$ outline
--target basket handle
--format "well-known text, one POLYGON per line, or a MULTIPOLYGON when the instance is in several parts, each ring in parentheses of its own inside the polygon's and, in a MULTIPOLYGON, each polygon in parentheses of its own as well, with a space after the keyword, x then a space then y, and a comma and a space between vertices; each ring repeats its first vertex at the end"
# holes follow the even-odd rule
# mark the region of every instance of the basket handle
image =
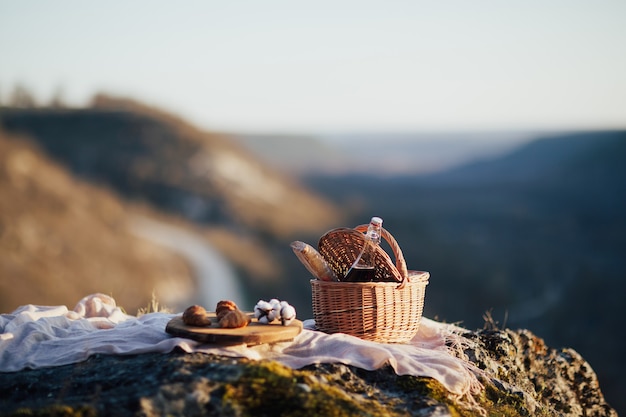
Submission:
MULTIPOLYGON (((402 289, 406 284, 408 277, 408 271, 405 259, 399 245, 396 240, 385 228, 381 228, 381 235, 384 240, 389 244, 396 260, 396 267, 401 276, 402 280, 397 288, 402 289)), ((355 227, 354 230, 361 232, 366 232, 368 228, 368 224, 364 224, 355 227)))

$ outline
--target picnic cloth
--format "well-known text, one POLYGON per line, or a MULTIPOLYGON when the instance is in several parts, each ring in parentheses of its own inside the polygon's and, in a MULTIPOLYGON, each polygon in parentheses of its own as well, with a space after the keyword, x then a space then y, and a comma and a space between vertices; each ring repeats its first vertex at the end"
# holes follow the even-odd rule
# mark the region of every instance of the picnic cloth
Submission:
POLYGON ((154 352, 168 353, 177 347, 187 352, 198 352, 259 360, 274 360, 294 369, 317 363, 341 363, 369 370, 375 370, 387 364, 391 365, 398 375, 424 376, 437 379, 454 395, 464 399, 480 386, 472 364, 453 355, 450 350, 450 341, 460 337, 460 328, 422 317, 419 331, 413 340, 406 344, 386 344, 368 341, 344 334, 327 334, 314 330, 314 320, 304 320, 305 328, 293 341, 248 347, 244 345, 226 346, 203 343, 184 338, 174 337, 165 332, 166 323, 178 314, 150 313, 138 317, 125 314, 116 304, 114 298, 101 294, 93 294, 83 298, 72 311, 65 306, 47 306, 25 305, 8 314, 0 314, 0 372, 13 372, 25 369, 65 365, 80 362, 95 354, 127 355, 154 352))

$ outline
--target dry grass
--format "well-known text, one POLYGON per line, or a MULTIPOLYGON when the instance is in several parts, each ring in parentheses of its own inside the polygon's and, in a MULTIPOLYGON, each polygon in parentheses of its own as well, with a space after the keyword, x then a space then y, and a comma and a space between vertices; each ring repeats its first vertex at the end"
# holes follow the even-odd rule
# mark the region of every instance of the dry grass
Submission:
POLYGON ((151 298, 147 306, 137 309, 137 316, 140 317, 143 315, 151 313, 166 313, 170 314, 173 313, 173 310, 166 306, 161 304, 158 299, 156 295, 154 290, 153 290, 151 298))

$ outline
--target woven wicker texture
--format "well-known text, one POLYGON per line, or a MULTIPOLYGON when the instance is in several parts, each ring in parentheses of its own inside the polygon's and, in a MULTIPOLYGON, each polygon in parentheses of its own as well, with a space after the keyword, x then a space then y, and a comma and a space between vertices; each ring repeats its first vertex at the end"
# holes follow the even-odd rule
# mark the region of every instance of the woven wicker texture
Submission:
MULTIPOLYGON (((318 250, 323 257, 340 280, 342 280, 358 256, 365 241, 364 234, 355 229, 345 228, 337 228, 328 232, 320 238, 318 245, 318 250)), ((374 264, 375 266, 375 282, 402 282, 406 276, 406 265, 403 258, 400 254, 401 261, 405 271, 401 271, 398 267, 395 267, 389 256, 380 245, 376 249, 374 264)), ((396 242, 383 228, 383 238, 387 241, 396 242)), ((364 258, 364 260, 369 261, 369 259, 364 258)))
MULTIPOLYGON (((392 235, 383 228, 382 236, 392 249, 396 260, 395 265, 388 254, 380 246, 377 250, 375 261, 376 269, 375 279, 380 282, 357 283, 349 282, 331 282, 311 279, 313 312, 317 328, 327 333, 346 333, 363 339, 386 343, 403 343, 412 339, 418 331, 424 305, 425 288, 428 283, 429 273, 420 271, 408 271, 402 252, 392 235)), ((333 229, 320 238, 319 251, 339 278, 344 276, 358 255, 364 242, 363 231, 367 230, 367 225, 362 225, 353 229, 345 228, 333 229)))

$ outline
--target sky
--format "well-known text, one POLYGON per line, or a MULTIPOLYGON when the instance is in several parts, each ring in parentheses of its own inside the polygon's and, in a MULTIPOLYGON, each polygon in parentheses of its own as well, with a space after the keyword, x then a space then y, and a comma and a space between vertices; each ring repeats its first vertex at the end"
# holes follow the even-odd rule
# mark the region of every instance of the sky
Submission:
POLYGON ((149 0, 92 2, 60 0, 0 0, 0 99, 6 102, 17 84, 28 88, 42 104, 58 93, 69 106, 85 106, 96 92, 132 98, 176 113, 207 129, 245 132, 304 133, 310 132, 459 131, 465 130, 582 129, 626 128, 626 2, 622 0, 565 0, 509 2, 476 0, 352 1, 172 1, 149 0))

